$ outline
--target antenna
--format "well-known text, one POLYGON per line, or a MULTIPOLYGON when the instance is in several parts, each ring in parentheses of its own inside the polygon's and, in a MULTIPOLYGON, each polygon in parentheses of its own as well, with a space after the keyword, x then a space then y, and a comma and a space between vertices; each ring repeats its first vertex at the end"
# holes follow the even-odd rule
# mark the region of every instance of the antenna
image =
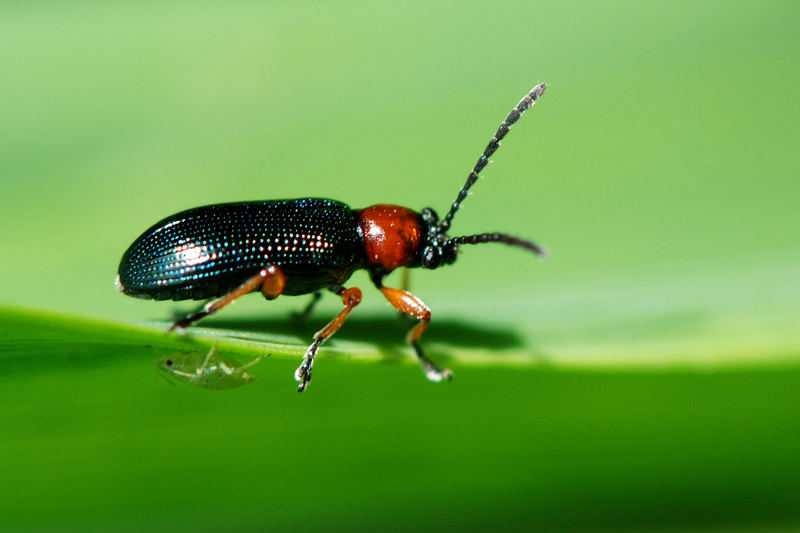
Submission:
POLYGON ((446 241, 456 244, 477 244, 489 242, 501 242, 509 245, 516 246, 532 251, 540 257, 545 257, 547 254, 545 250, 533 242, 506 234, 498 233, 484 233, 475 235, 456 237, 446 241))
POLYGON ((439 225, 440 231, 445 232, 447 231, 455 214, 459 209, 469 190, 479 178, 479 174, 489 162, 489 158, 498 148, 502 139, 507 135, 511 126, 519 120, 523 113, 533 106, 546 89, 546 84, 542 83, 535 86, 511 111, 501 124, 481 155, 460 191, 450 210, 439 225))

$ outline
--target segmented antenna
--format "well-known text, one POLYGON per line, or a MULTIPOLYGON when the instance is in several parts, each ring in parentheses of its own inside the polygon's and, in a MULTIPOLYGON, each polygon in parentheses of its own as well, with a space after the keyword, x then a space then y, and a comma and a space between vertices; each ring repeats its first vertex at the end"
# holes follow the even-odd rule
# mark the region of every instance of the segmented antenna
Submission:
POLYGON ((506 234, 498 233, 484 233, 474 235, 457 237, 453 238, 448 241, 457 244, 477 244, 489 242, 499 242, 523 248, 532 251, 542 258, 547 255, 545 250, 531 241, 526 240, 506 234))
POLYGON ((533 88, 511 111, 501 124, 481 155, 473 169, 470 173, 464 185, 459 192, 457 197, 450 210, 439 225, 440 230, 446 232, 455 214, 460 208, 463 201, 466 197, 469 190, 479 178, 479 174, 489 162, 489 157, 497 150, 500 145, 500 141, 506 136, 509 131, 511 126, 518 121, 522 114, 534 105, 536 100, 542 95, 546 88, 546 83, 541 83, 533 88))

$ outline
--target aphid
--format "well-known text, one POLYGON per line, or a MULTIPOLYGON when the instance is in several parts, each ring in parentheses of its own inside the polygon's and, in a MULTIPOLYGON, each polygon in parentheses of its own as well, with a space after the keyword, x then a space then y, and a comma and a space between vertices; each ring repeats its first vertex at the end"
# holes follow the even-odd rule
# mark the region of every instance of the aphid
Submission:
POLYGON ((220 390, 237 388, 252 382, 259 377, 249 374, 247 370, 262 360, 264 356, 260 355, 247 364, 242 364, 233 359, 216 354, 216 346, 213 346, 207 354, 195 351, 191 352, 178 352, 163 356, 156 361, 156 368, 170 375, 176 379, 197 387, 220 390))
POLYGON ((532 89, 505 118, 479 158, 445 217, 440 220, 433 208, 426 208, 419 212, 394 204, 379 204, 355 210, 343 203, 328 199, 310 198, 217 204, 187 210, 161 220, 141 235, 122 256, 116 283, 119 290, 130 296, 160 300, 216 299, 207 303, 202 310, 175 322, 170 329, 185 328, 202 318, 215 313, 244 294, 259 291, 269 300, 285 295, 313 294, 315 303, 321 290, 328 290, 342 297, 344 309, 314 336, 295 375, 302 392, 311 380, 315 357, 321 344, 337 331, 362 298, 361 289, 344 285, 356 269, 367 269, 373 283, 396 309, 419 320, 406 336, 429 380, 438 381, 451 378, 451 372, 436 365, 425 356, 418 341, 431 321, 431 311, 420 299, 407 291, 383 286, 383 278, 398 267, 418 267, 433 269, 455 262, 460 245, 499 242, 523 248, 543 257, 544 251, 533 242, 501 233, 489 233, 452 237, 448 236, 453 217, 510 128, 535 102, 545 90, 545 84, 539 84, 532 89))

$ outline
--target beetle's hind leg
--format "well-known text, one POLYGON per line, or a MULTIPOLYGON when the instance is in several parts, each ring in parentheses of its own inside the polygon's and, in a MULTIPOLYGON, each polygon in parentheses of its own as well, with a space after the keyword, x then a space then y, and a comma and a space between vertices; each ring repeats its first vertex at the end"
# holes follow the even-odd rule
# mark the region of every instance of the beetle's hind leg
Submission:
POLYGON ((293 312, 290 314, 290 318, 295 321, 300 322, 305 322, 311 315, 318 302, 319 302, 322 296, 322 291, 317 291, 313 294, 311 299, 303 310, 299 312, 293 312))
POLYGON ((431 317, 431 311, 423 301, 408 291, 378 286, 392 306, 402 312, 417 318, 419 322, 410 330, 407 336, 407 341, 413 348, 427 378, 435 382, 452 379, 452 372, 448 369, 441 368, 426 357, 419 343, 419 338, 429 325, 431 317))
POLYGON ((184 329, 193 323, 216 312, 245 294, 258 290, 262 292, 267 299, 274 299, 282 293, 286 283, 286 276, 278 266, 268 266, 249 278, 236 288, 219 299, 208 303, 199 311, 189 315, 182 319, 177 321, 169 328, 168 333, 177 328, 184 329))
POLYGON ((176 309, 172 310, 170 314, 172 322, 176 322, 187 316, 199 313, 204 310, 207 305, 213 301, 212 299, 208 299, 201 304, 194 305, 192 309, 187 313, 187 309, 176 309))
POLYGON ((313 367, 316 355, 321 344, 336 332, 342 325, 350 313, 361 301, 362 297, 362 293, 359 288, 353 287, 336 291, 342 298, 344 309, 329 323, 321 330, 315 333, 312 343, 307 350, 304 356, 302 364, 298 368, 295 373, 295 379, 300 383, 298 386, 298 392, 303 392, 311 380, 313 367))

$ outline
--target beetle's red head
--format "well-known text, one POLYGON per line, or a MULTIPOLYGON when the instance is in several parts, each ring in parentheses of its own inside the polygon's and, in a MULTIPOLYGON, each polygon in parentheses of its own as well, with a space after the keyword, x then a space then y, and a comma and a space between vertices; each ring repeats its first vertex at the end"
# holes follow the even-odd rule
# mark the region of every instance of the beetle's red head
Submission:
MULTIPOLYGON (((430 237, 437 222, 436 215, 430 209, 423 210, 422 214, 401 206, 388 204, 377 204, 356 212, 359 226, 364 240, 367 261, 369 265, 386 273, 402 266, 410 267, 419 266, 434 268, 441 263, 441 254, 437 250, 442 246, 431 248, 430 237), (431 261, 439 258, 434 266, 431 261)), ((444 243, 447 239, 437 233, 436 241, 444 243)), ((452 258, 451 263, 455 258, 455 246, 452 246, 452 258)))

